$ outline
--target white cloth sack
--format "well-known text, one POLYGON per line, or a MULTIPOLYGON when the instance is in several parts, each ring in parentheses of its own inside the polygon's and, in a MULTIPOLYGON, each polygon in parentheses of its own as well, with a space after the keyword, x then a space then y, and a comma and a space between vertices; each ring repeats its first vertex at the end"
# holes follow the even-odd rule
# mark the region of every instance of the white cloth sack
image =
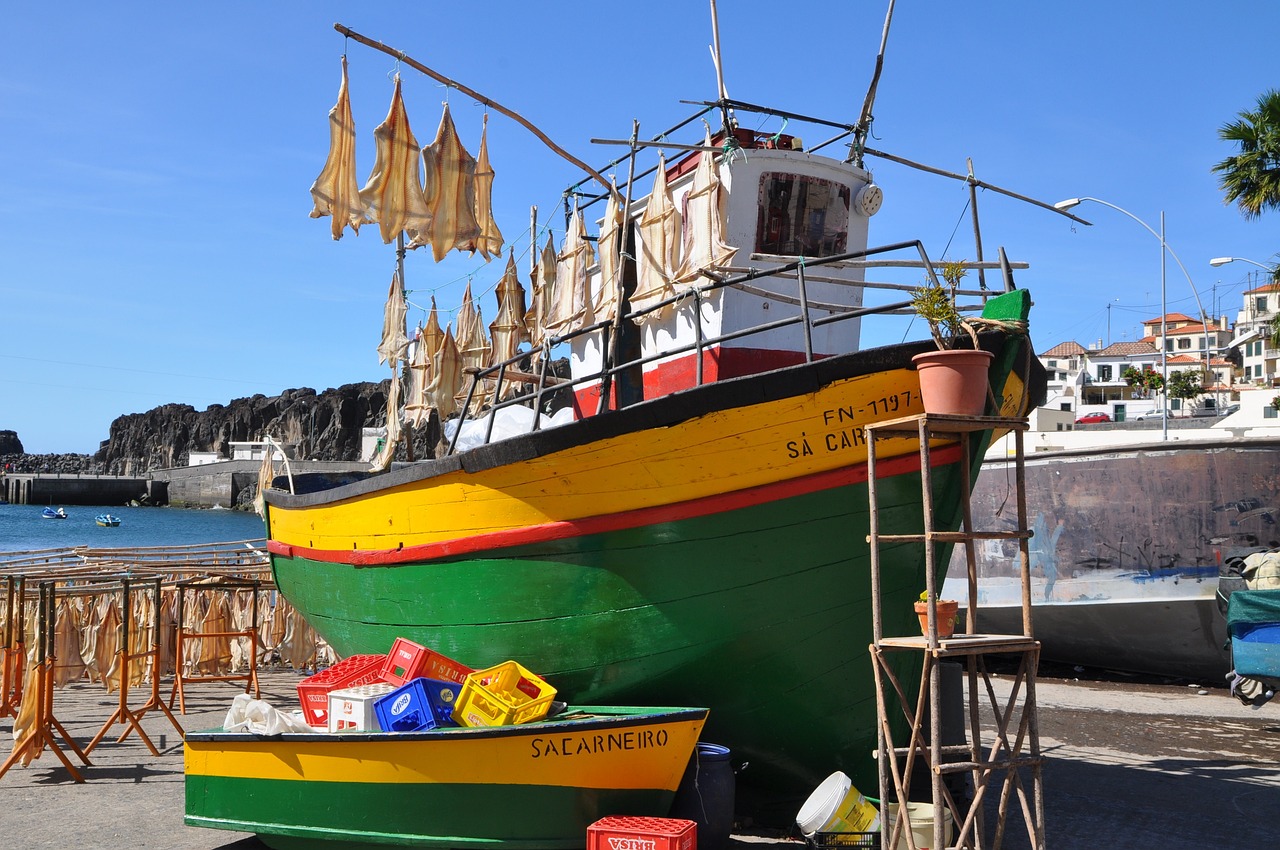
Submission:
POLYGON ((234 699, 223 724, 224 732, 246 732, 265 735, 274 735, 289 732, 305 732, 309 733, 317 731, 299 717, 276 709, 262 699, 255 699, 248 694, 239 694, 234 699))

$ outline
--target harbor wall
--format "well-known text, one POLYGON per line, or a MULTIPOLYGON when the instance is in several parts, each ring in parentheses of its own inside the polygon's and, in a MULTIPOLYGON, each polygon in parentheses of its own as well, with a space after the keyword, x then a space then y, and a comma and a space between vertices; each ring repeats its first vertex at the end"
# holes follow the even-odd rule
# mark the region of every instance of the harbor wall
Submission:
MULTIPOLYGON (((0 476, 0 497, 13 504, 54 505, 122 505, 137 501, 149 504, 183 507, 248 507, 255 496, 261 461, 243 460, 151 471, 146 477, 134 477, 67 473, 13 474, 0 476)), ((368 473, 368 463, 327 461, 290 461, 290 470, 295 475, 320 473, 346 477, 368 473)))
POLYGON ((122 505, 135 500, 156 503, 155 492, 156 481, 148 478, 66 473, 12 474, 0 476, 0 495, 7 501, 14 504, 53 505, 122 505))

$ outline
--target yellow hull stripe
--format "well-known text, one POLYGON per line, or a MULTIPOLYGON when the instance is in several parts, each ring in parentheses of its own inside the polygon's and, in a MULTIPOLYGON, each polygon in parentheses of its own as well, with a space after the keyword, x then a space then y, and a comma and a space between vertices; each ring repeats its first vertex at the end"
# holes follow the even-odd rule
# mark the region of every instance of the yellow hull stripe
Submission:
POLYGON ((465 733, 430 739, 406 740, 380 736, 361 741, 357 735, 330 741, 277 739, 250 741, 192 740, 185 745, 184 760, 186 775, 294 781, 396 784, 468 784, 535 785, 616 789, 675 788, 703 727, 702 719, 617 728, 597 728, 575 731, 550 727, 531 735, 468 738, 465 733))
MULTIPOLYGON (((866 458, 864 424, 921 412, 916 372, 902 369, 842 380, 807 395, 714 413, 659 430, 628 434, 544 456, 472 473, 458 471, 330 505, 291 509, 273 505, 269 514, 271 540, 316 550, 383 550, 425 545, 477 534, 496 534, 532 526, 571 521, 685 502, 863 464, 866 458)), ((885 445, 884 457, 915 452, 912 442, 904 440, 885 445)))

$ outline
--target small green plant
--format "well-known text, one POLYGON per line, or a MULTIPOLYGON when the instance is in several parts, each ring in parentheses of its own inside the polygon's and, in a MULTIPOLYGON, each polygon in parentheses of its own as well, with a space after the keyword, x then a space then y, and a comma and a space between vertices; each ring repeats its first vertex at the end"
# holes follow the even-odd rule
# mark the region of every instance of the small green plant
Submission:
POLYGON ((1277 395, 1271 400, 1270 405, 1273 409, 1280 410, 1280 395, 1277 395))
MULTIPOLYGON (((963 318, 956 307, 956 291, 960 282, 968 273, 963 261, 943 261, 940 272, 946 287, 932 276, 913 292, 911 304, 917 315, 928 323, 931 335, 940 350, 955 349, 965 334, 974 337, 973 332, 963 323, 963 318)), ((976 338, 973 345, 977 347, 976 338)))

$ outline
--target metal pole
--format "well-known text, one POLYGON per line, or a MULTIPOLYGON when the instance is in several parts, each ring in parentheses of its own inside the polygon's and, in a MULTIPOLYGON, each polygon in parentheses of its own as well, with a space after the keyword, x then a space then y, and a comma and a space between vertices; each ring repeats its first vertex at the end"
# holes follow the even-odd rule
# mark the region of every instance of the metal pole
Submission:
POLYGON ((1162 408, 1162 440, 1168 441, 1169 394, 1167 354, 1168 350, 1167 329, 1166 280, 1166 251, 1164 210, 1160 214, 1161 276, 1161 307, 1162 311, 1161 322, 1161 355, 1163 387, 1164 394, 1162 408))

